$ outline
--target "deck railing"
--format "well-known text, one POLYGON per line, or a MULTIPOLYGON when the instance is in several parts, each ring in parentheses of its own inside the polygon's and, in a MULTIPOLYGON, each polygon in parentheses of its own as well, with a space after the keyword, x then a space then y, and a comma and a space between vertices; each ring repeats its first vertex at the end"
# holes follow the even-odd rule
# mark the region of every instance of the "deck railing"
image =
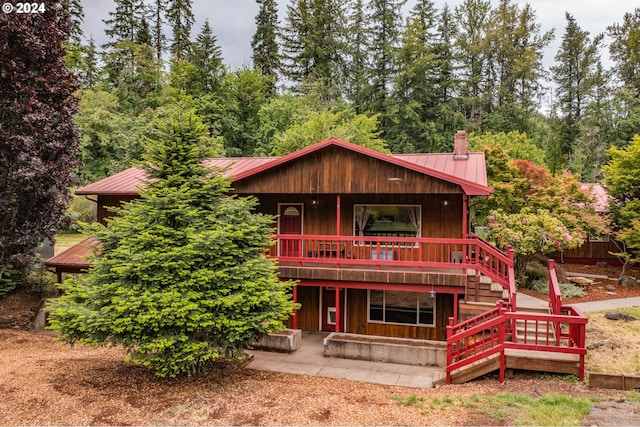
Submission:
POLYGON ((279 234, 275 236, 276 243, 270 248, 270 255, 281 261, 296 263, 300 266, 305 265, 334 265, 337 269, 347 265, 354 266, 367 266, 379 269, 387 267, 408 267, 422 270, 431 268, 462 269, 476 269, 501 285, 515 296, 515 285, 512 281, 513 263, 513 253, 506 254, 483 240, 475 237, 463 238, 417 238, 413 237, 301 235, 279 234))
POLYGON ((562 300, 553 263, 549 263, 550 284, 550 314, 506 310, 501 300, 495 308, 456 325, 453 318, 449 318, 447 329, 447 383, 451 383, 451 375, 453 371, 489 357, 500 352, 500 382, 504 381, 505 362, 504 355, 505 350, 515 349, 554 353, 575 354, 579 356, 579 377, 582 382, 584 378, 586 347, 586 326, 588 319, 576 307, 569 305, 562 305, 562 300), (519 343, 517 337, 516 324, 523 326, 524 334, 519 343))

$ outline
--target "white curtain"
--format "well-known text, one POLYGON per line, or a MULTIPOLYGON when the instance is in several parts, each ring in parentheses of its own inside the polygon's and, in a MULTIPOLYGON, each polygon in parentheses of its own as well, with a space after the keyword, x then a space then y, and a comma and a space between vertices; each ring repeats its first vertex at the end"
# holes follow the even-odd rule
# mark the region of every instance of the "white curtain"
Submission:
POLYGON ((409 218, 412 224, 416 230, 416 238, 419 234, 420 226, 420 207, 416 206, 409 206, 411 207, 407 207, 407 210, 409 218))
POLYGON ((368 221, 371 211, 371 209, 367 206, 357 206, 355 214, 355 219, 359 229, 359 235, 364 237, 364 229, 368 221))

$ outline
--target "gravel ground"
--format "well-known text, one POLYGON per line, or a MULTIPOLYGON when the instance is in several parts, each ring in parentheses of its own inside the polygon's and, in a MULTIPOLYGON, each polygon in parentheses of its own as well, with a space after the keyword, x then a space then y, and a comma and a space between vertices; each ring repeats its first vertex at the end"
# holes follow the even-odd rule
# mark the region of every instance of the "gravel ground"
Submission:
POLYGON ((516 393, 539 396, 549 393, 564 393, 575 397, 590 396, 612 401, 623 400, 623 392, 588 388, 583 384, 524 373, 518 373, 501 385, 495 376, 461 385, 443 386, 427 390, 252 370, 239 367, 213 366, 206 375, 174 380, 158 379, 147 369, 124 362, 124 354, 117 348, 89 348, 82 346, 69 347, 56 342, 52 335, 8 329, 0 329, 0 396, 0 424, 5 425, 487 425, 510 425, 509 419, 497 420, 462 405, 443 406, 428 410, 431 399, 438 398, 506 393, 516 393), (401 405, 393 397, 409 397, 413 395, 425 401, 424 409, 401 405))
MULTIPOLYGON (((23 320, 4 323, 5 328, 0 330, 0 425, 509 425, 515 423, 514 418, 498 419, 463 405, 440 405, 431 410, 429 403, 434 399, 504 393, 518 393, 536 397, 549 393, 561 393, 576 397, 585 396, 596 397, 605 402, 622 402, 626 394, 615 390, 589 389, 586 385, 531 373, 519 373, 500 385, 494 375, 462 385, 443 386, 428 390, 251 370, 240 367, 212 366, 207 374, 192 378, 169 380, 157 378, 147 369, 124 362, 124 353, 118 348, 89 348, 82 346, 69 347, 57 342, 52 334, 39 334, 23 330, 23 320), (394 397, 425 399, 424 408, 399 404, 394 397)), ((28 318, 25 312, 38 309, 39 301, 26 296, 14 295, 0 300, 0 317, 28 318)), ((595 285, 580 301, 640 295, 640 289, 619 288, 619 293, 609 294, 598 291, 595 285)), ((614 421, 604 410, 602 415, 593 414, 585 421, 586 425, 607 425, 614 421)), ((640 424, 638 418, 628 418, 616 408, 616 413, 628 425, 640 424)), ((630 404, 629 417, 640 412, 639 404, 630 404)))

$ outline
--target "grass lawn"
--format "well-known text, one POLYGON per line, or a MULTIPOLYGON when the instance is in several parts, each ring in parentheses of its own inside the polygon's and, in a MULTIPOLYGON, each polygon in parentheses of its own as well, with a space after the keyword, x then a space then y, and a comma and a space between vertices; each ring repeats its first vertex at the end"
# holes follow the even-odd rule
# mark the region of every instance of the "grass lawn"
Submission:
POLYGON ((67 249, 72 246, 78 243, 87 237, 87 235, 79 233, 65 233, 63 234, 57 234, 55 238, 55 244, 54 251, 55 255, 56 255, 67 249))

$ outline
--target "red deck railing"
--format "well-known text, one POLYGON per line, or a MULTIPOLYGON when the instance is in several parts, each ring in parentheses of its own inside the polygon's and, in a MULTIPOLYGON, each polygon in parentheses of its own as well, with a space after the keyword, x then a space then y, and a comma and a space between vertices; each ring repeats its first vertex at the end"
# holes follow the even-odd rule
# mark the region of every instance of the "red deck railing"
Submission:
POLYGON ((447 329, 447 383, 451 383, 451 373, 456 370, 500 352, 500 382, 504 382, 505 360, 505 349, 515 349, 554 353, 575 354, 579 356, 579 379, 584 380, 586 345, 586 325, 588 320, 575 306, 563 306, 553 261, 549 262, 550 314, 546 314, 513 310, 507 311, 500 300, 495 308, 459 324, 455 324, 454 319, 450 317, 447 329), (515 326, 518 323, 523 326, 524 332, 522 342, 518 342, 515 326))
POLYGON ((471 237, 462 239, 450 238, 423 238, 407 237, 355 236, 299 235, 279 234, 275 236, 276 242, 270 249, 270 256, 277 257, 280 261, 297 263, 299 265, 332 265, 338 268, 342 266, 368 266, 380 269, 387 267, 406 267, 421 270, 433 268, 441 268, 462 270, 467 269, 476 269, 504 287, 515 297, 515 285, 513 281, 513 252, 508 255, 478 237, 471 237))

